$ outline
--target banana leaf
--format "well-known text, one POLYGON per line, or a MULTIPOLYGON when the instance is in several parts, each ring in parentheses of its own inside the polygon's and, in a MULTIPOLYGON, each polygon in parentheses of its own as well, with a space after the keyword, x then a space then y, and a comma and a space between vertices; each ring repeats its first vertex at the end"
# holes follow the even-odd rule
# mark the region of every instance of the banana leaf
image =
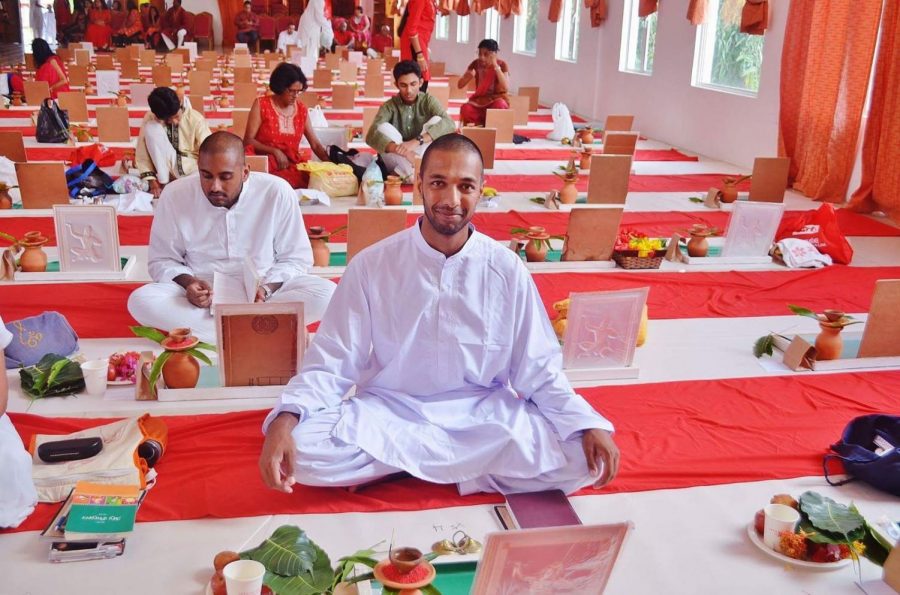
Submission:
POLYGON ((23 392, 35 398, 72 394, 85 388, 85 383, 80 366, 75 362, 62 356, 50 353, 45 355, 37 364, 23 368, 19 371, 23 392))
POLYGON ((275 530, 273 534, 257 547, 241 553, 242 558, 255 560, 266 566, 265 584, 280 595, 311 595, 328 592, 331 587, 334 576, 330 561, 326 553, 320 548, 297 526, 284 525, 275 530))

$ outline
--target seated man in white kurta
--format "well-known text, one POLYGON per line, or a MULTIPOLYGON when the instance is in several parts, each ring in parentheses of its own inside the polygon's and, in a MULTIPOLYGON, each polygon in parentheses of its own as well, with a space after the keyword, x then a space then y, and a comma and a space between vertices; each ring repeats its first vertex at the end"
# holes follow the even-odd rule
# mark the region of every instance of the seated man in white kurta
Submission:
POLYGON ((149 247, 149 273, 155 282, 135 290, 129 298, 128 307, 132 316, 142 324, 166 330, 178 327, 190 327, 201 340, 214 343, 216 337, 214 319, 209 310, 213 298, 211 283, 214 272, 239 275, 245 258, 249 256, 256 268, 262 282, 255 301, 303 302, 306 323, 320 320, 336 287, 333 282, 308 274, 312 261, 312 252, 295 191, 282 178, 262 173, 250 173, 246 164, 242 140, 229 132, 218 132, 208 136, 199 149, 198 174, 176 180, 166 186, 159 201, 152 225, 149 247))
POLYGON ((436 138, 423 157, 419 182, 426 214, 418 224, 359 253, 347 268, 304 361, 301 373, 291 381, 263 425, 266 436, 260 460, 261 477, 270 488, 290 492, 294 483, 319 486, 355 486, 402 472, 436 483, 456 483, 461 494, 488 491, 507 493, 557 488, 570 493, 592 483, 597 487, 611 480, 617 471, 619 454, 611 435, 613 426, 572 389, 562 370, 560 348, 529 272, 515 253, 469 226, 483 187, 483 160, 475 144, 459 134, 436 138), (355 395, 341 399, 355 385, 355 395))

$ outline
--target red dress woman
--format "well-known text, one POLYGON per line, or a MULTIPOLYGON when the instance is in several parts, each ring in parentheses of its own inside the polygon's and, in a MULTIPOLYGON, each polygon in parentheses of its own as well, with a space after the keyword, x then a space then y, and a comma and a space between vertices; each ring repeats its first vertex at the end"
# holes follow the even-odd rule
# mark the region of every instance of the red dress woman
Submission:
POLYGON ((323 162, 328 160, 328 153, 317 138, 308 118, 308 110, 298 97, 306 87, 306 79, 300 68, 290 63, 282 63, 273 70, 270 76, 270 85, 273 95, 258 97, 251 108, 245 133, 244 142, 248 154, 268 154, 268 173, 281 177, 290 183, 293 188, 302 188, 307 186, 307 174, 297 169, 296 164, 307 161, 299 146, 304 133, 313 151, 323 162))
POLYGON ((509 72, 507 64, 498 58, 499 47, 496 41, 491 39, 485 39, 478 46, 479 58, 471 63, 468 67, 465 75, 458 80, 458 88, 465 89, 473 76, 476 83, 476 89, 467 102, 460 107, 460 119, 463 125, 472 124, 483 126, 485 122, 487 109, 509 109, 509 98, 508 94, 509 78, 509 72))
POLYGON ((109 48, 113 31, 110 26, 111 18, 111 13, 102 0, 95 0, 89 15, 89 23, 85 33, 84 40, 93 44, 95 49, 104 49, 109 48))
POLYGON ((409 0, 406 10, 406 20, 400 33, 400 40, 401 60, 415 60, 421 68, 425 82, 421 87, 424 92, 427 88, 427 83, 430 79, 429 64, 429 44, 435 25, 436 11, 433 0, 409 0))
POLYGON ((53 53, 48 44, 45 40, 38 38, 32 41, 32 53, 34 57, 36 70, 35 77, 35 81, 45 81, 49 84, 50 94, 53 99, 57 99, 60 92, 70 91, 69 83, 63 62, 57 55, 53 53))

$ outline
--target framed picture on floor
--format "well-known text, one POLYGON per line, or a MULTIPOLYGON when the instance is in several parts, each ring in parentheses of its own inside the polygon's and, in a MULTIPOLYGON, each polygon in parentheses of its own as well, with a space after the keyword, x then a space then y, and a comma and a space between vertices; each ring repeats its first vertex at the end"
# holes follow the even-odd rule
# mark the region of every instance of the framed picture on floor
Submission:
POLYGON ((483 554, 478 563, 474 584, 471 593, 475 595, 518 595, 529 593, 600 594, 605 589, 632 524, 628 522, 616 524, 567 526, 498 532, 487 534, 483 554))
POLYGON ((107 205, 88 206, 76 205, 54 205, 53 209, 61 272, 118 272, 122 270, 116 212, 116 207, 107 205))
POLYGON ((631 366, 635 351, 642 310, 649 292, 649 287, 630 290, 583 293, 572 293, 569 307, 568 322, 563 339, 563 368, 570 369, 625 368, 631 366))

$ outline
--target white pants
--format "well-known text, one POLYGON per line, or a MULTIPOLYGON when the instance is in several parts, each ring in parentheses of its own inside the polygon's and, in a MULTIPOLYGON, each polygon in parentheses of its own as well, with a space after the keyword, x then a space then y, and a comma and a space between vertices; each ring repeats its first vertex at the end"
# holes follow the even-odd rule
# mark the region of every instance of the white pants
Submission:
MULTIPOLYGON (((167 330, 179 327, 189 327, 201 341, 216 343, 215 317, 209 313, 209 309, 196 307, 187 300, 185 289, 173 282, 147 284, 134 291, 130 296, 128 302, 128 310, 132 317, 142 325, 167 330)), ((269 302, 303 302, 305 323, 308 324, 321 319, 336 287, 332 281, 309 275, 304 275, 285 282, 281 288, 272 295, 269 302)))
MULTIPOLYGON (((179 29, 177 32, 177 46, 178 48, 182 47, 185 37, 187 33, 186 29, 179 29)), ((174 43, 170 37, 165 34, 161 34, 161 37, 169 50, 172 50, 176 48, 176 43, 174 43)))
MULTIPOLYGON (((319 412, 301 421, 291 433, 296 445, 295 479, 302 485, 333 487, 361 485, 403 471, 379 461, 363 450, 333 437, 334 428, 340 418, 340 407, 319 412)), ((559 469, 529 478, 512 478, 499 475, 486 475, 456 484, 461 495, 483 492, 511 493, 557 489, 569 494, 593 483, 597 479, 590 476, 580 436, 559 443, 566 458, 566 465, 559 469)))
MULTIPOLYGON (((405 180, 411 179, 414 174, 414 165, 403 156, 393 153, 383 153, 382 158, 389 172, 394 173, 398 175, 405 180)), ((404 142, 401 133, 391 123, 380 123, 377 130, 393 142, 400 145, 404 142)), ((424 124, 420 134, 427 133, 431 126, 441 121, 440 116, 434 116, 424 124)), ((417 154, 422 155, 430 143, 419 146, 416 150, 417 154)))
POLYGON ((7 415, 3 414, 0 418, 0 528, 17 527, 32 513, 37 502, 37 493, 32 480, 32 458, 25 449, 19 436, 7 415))
POLYGON ((164 185, 178 177, 177 160, 177 153, 169 139, 163 123, 155 120, 148 120, 144 126, 144 138, 148 154, 154 166, 158 182, 164 185))

